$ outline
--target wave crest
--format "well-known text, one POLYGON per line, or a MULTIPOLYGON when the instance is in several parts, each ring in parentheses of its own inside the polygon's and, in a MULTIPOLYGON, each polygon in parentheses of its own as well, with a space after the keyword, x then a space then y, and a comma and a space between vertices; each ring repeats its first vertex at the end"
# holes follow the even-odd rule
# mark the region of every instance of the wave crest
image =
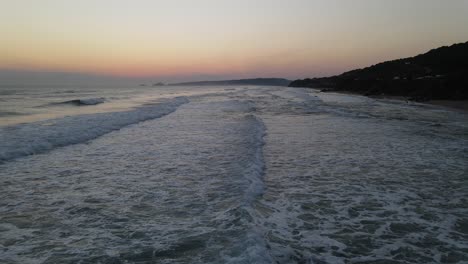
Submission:
POLYGON ((62 102, 57 103, 53 103, 53 105, 71 105, 82 106, 95 105, 100 104, 105 102, 105 98, 101 98, 103 97, 99 98, 92 98, 78 99, 70 100, 62 102))

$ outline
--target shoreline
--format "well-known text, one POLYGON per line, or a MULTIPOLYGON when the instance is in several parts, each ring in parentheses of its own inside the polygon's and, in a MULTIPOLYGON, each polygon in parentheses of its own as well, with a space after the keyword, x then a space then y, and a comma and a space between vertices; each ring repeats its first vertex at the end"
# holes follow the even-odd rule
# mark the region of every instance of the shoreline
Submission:
POLYGON ((423 102, 424 103, 440 106, 446 108, 454 109, 468 113, 468 100, 459 100, 461 101, 453 100, 429 100, 431 101, 423 102))
MULTIPOLYGON (((311 88, 317 90, 322 93, 338 93, 352 95, 358 95, 374 99, 388 99, 393 100, 406 101, 435 106, 446 108, 452 110, 468 113, 468 100, 430 100, 421 102, 409 100, 411 98, 407 96, 378 95, 372 95, 368 96, 361 93, 349 91, 332 91, 334 90, 326 91, 322 91, 317 88, 311 88)), ((309 87, 304 87, 307 88, 309 87)))

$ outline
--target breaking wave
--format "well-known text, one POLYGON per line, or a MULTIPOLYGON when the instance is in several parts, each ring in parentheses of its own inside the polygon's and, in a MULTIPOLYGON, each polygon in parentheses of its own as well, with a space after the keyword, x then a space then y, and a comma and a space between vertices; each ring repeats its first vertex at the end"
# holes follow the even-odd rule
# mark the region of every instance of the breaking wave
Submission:
POLYGON ((101 98, 103 97, 99 98, 94 98, 78 99, 70 100, 62 102, 54 103, 50 104, 53 105, 69 105, 82 106, 95 105, 100 104, 105 102, 105 98, 101 98))
POLYGON ((94 114, 73 116, 12 126, 0 127, 0 163, 20 157, 49 151, 55 148, 85 142, 126 126, 140 122, 161 117, 175 111, 179 106, 189 101, 184 97, 178 97, 173 99, 158 103, 137 108, 133 110, 121 112, 101 113, 94 114))

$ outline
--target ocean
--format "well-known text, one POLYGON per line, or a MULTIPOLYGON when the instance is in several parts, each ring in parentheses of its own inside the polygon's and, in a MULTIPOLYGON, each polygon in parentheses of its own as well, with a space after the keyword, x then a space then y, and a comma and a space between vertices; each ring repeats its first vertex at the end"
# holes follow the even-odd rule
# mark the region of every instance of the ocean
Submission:
POLYGON ((0 263, 341 263, 462 263, 468 261, 468 118, 467 113, 424 104, 333 93, 322 93, 315 89, 251 86, 155 86, 0 86, 0 263))

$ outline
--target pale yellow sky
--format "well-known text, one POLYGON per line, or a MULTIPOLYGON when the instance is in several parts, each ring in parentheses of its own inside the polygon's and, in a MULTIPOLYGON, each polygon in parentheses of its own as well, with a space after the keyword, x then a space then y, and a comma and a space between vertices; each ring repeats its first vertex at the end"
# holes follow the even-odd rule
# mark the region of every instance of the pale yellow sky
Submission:
POLYGON ((147 0, 0 0, 0 37, 0 69, 12 69, 83 72, 129 76, 158 76, 176 79, 180 76, 210 75, 214 78, 229 76, 249 77, 258 76, 276 76, 295 78, 336 74, 356 67, 360 67, 386 60, 415 55, 439 46, 468 41, 468 0, 293 0, 238 0, 234 1, 216 0, 173 0, 169 1, 147 0))

